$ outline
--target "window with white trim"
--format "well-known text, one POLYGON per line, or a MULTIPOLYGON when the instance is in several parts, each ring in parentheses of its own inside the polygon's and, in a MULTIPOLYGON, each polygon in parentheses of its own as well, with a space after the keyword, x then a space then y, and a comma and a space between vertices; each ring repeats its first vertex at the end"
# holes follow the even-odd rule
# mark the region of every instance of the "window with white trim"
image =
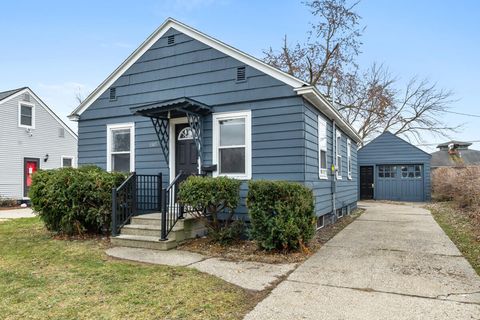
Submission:
POLYGON ((134 142, 135 138, 134 127, 134 123, 128 123, 126 124, 116 124, 107 126, 107 171, 126 172, 134 172, 135 150, 135 146, 134 142))
POLYGON ((318 116, 318 154, 319 176, 320 179, 328 179, 327 170, 327 121, 320 116, 318 116))
POLYGON ((323 214, 322 216, 318 217, 317 220, 316 225, 316 229, 318 230, 324 227, 325 217, 323 214))
POLYGON ((351 150, 351 140, 347 138, 347 175, 348 179, 352 180, 352 167, 351 150))
POLYGON ((217 164, 217 170, 214 176, 227 176, 240 179, 251 179, 251 111, 245 111, 243 112, 221 113, 213 114, 213 162, 217 164))
POLYGON ((18 111, 18 125, 19 127, 30 128, 34 128, 35 126, 35 109, 34 104, 22 102, 19 102, 18 111))
POLYGON ((74 167, 74 157, 70 156, 62 156, 61 159, 61 167, 74 167))
POLYGON ((338 131, 336 131, 336 166, 335 164, 336 171, 336 175, 337 179, 342 179, 342 164, 341 145, 341 133, 338 131))

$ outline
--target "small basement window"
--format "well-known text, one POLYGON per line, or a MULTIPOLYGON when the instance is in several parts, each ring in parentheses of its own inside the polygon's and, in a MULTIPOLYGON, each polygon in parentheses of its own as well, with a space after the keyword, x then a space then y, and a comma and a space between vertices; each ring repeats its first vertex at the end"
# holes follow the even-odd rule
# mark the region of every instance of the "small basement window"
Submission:
POLYGON ((317 218, 316 228, 317 230, 322 228, 324 227, 325 217, 324 215, 321 216, 317 218))
POLYGON ((73 167, 73 160, 74 158, 70 156, 62 156, 61 159, 62 163, 62 167, 73 167))
POLYGON ((175 36, 173 35, 169 35, 167 38, 167 44, 170 45, 174 44, 175 42, 175 36))
POLYGON ((117 88, 114 87, 110 88, 109 95, 109 100, 112 101, 116 100, 117 98, 116 93, 116 89, 117 88))
POLYGON ((344 215, 344 213, 341 207, 340 209, 335 210, 337 211, 337 216, 338 218, 342 218, 344 215))
POLYGON ((237 68, 236 81, 245 81, 246 79, 246 68, 244 67, 239 67, 237 68))

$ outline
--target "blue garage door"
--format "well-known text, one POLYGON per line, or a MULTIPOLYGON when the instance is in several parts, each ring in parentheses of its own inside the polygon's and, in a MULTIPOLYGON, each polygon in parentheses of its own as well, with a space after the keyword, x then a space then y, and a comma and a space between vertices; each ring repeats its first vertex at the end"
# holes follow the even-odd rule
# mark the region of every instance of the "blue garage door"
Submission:
POLYGON ((423 165, 419 164, 410 165, 392 164, 386 165, 378 165, 376 169, 375 186, 375 199, 382 200, 407 201, 424 201, 424 170, 423 165))

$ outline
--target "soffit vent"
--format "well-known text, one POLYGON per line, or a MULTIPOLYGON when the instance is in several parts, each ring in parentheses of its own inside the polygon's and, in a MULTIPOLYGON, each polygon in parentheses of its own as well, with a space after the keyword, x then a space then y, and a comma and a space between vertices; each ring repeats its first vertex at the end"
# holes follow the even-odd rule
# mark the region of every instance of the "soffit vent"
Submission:
POLYGON ((246 79, 246 68, 244 67, 238 67, 237 69, 236 80, 239 81, 245 81, 246 79))
POLYGON ((175 36, 173 35, 169 35, 167 38, 167 44, 170 45, 174 44, 175 42, 175 36))
POLYGON ((112 100, 116 100, 117 96, 116 98, 116 89, 117 88, 114 87, 110 88, 109 95, 109 99, 112 100))

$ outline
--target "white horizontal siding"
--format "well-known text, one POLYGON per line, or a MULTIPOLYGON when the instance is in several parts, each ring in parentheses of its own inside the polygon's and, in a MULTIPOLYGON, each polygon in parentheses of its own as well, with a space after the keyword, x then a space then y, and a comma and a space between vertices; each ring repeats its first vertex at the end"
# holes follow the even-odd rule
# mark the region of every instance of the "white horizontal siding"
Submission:
POLYGON ((35 104, 35 129, 32 129, 32 137, 27 133, 25 128, 18 128, 18 107, 19 101, 25 96, 22 94, 17 97, 6 101, 0 104, 0 196, 17 199, 23 198, 23 168, 24 158, 40 158, 40 169, 49 169, 61 167, 61 156, 73 156, 76 164, 77 158, 77 140, 66 129, 64 138, 59 138, 59 129, 63 127, 48 111, 44 109, 38 101, 32 96, 30 96, 30 102, 35 104), (49 155, 48 161, 44 163, 45 154, 49 155))

